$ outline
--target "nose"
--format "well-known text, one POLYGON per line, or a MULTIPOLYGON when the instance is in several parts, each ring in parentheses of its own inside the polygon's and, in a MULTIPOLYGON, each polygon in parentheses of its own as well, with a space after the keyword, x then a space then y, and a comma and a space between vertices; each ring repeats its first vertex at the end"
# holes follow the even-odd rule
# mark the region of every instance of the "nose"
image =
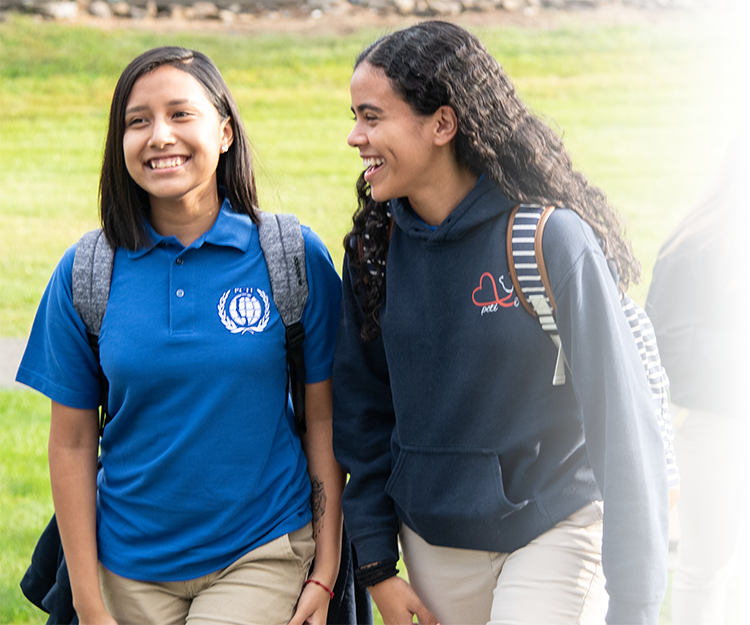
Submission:
POLYGON ((360 147, 367 143, 367 138, 365 133, 361 130, 359 122, 357 122, 354 127, 349 134, 347 138, 347 144, 351 147, 360 147))
POLYGON ((158 119, 153 122, 151 137, 149 142, 149 146, 155 149, 162 149, 167 145, 174 143, 171 125, 169 124, 167 120, 158 119))

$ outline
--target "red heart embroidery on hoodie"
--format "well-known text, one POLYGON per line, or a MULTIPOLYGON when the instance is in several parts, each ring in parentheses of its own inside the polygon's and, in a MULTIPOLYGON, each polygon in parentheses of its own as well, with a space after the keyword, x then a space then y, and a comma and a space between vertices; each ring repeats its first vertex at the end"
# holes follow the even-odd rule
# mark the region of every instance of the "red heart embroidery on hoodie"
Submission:
POLYGON ((485 271, 480 278, 480 285, 472 292, 472 300, 475 305, 479 307, 490 306, 496 304, 506 308, 514 306, 514 301, 515 296, 512 290, 505 298, 499 298, 496 285, 495 280, 491 273, 485 271), (485 292, 484 282, 485 278, 489 278, 493 293, 485 292), (483 301, 477 301, 477 296, 478 292, 483 301))

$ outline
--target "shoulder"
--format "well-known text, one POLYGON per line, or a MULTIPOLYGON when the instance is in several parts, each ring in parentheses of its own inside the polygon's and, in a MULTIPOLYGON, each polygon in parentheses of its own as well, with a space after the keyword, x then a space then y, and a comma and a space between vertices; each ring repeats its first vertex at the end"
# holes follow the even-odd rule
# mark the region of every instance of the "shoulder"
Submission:
POLYGON ((306 263, 309 269, 314 273, 329 273, 334 272, 338 278, 331 255, 327 247, 320 237, 309 226, 301 225, 301 228, 305 246, 306 263))
MULTIPOLYGON (((692 240, 683 243, 668 256, 657 258, 652 275, 651 290, 660 289, 667 289, 684 288, 684 282, 701 283, 710 280, 710 264, 705 250, 700 250, 700 241, 692 240)), ((670 242, 666 242, 662 250, 666 249, 670 242)))
POLYGON ((306 254, 322 254, 330 257, 329 251, 318 234, 316 233, 308 226, 301 224, 300 226, 305 244, 305 248, 306 254))
POLYGON ((671 272, 673 271, 690 273, 701 272, 700 268, 710 266, 712 262, 716 262, 717 246, 713 248, 704 241, 698 233, 683 237, 675 236, 670 237, 661 247, 655 263, 653 271, 671 272))
POLYGON ((590 225, 583 220, 574 210, 563 208, 558 208, 550 215, 543 232, 543 254, 546 265, 551 277, 555 274, 562 279, 564 275, 575 268, 585 258, 597 258, 606 264, 601 244, 590 225))
POLYGON ((72 280, 73 268, 77 246, 77 243, 67 248, 60 259, 54 271, 50 282, 50 286, 54 286, 68 292, 72 292, 72 280))

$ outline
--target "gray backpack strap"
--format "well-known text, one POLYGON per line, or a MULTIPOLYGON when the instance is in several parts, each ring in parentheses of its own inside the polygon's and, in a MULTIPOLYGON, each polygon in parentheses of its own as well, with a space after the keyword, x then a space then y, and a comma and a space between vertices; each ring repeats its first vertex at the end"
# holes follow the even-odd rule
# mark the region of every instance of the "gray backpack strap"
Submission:
POLYGON ((273 299, 286 328, 286 348, 292 399, 297 430, 301 437, 306 431, 305 410, 305 370, 303 348, 305 332, 301 321, 304 308, 309 292, 306 270, 304 239, 296 216, 289 214, 274 214, 263 212, 258 228, 260 245, 265 259, 271 284, 273 299))
POLYGON ((98 337, 106 307, 109 295, 114 256, 114 251, 100 229, 89 232, 82 236, 77 245, 74 259, 72 279, 73 303, 76 311, 84 322, 88 333, 98 337))
POLYGON ((98 339, 109 296, 114 258, 114 250, 100 229, 83 234, 76 247, 72 272, 72 291, 74 308, 85 324, 89 343, 99 366, 99 403, 101 407, 99 418, 99 434, 102 435, 105 426, 110 419, 108 411, 108 382, 100 363, 98 339))
POLYGON ((306 271, 304 241, 297 216, 290 214, 275 214, 263 212, 258 230, 260 243, 268 269, 274 301, 284 323, 287 327, 301 320, 308 293, 308 285, 306 271))

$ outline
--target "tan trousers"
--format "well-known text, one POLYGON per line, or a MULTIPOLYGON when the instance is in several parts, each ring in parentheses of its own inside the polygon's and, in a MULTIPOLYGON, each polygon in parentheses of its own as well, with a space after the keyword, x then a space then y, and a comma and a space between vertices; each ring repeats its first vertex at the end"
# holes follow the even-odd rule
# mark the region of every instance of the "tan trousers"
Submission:
POLYGON ((429 544, 404 524, 400 534, 403 555, 411 584, 424 604, 438 619, 441 625, 567 625, 603 625, 608 603, 601 566, 602 502, 595 502, 586 506, 512 554, 438 547, 429 544))
MULTIPOLYGON (((734 509, 734 502, 742 471, 742 456, 740 452, 740 437, 745 421, 702 410, 690 410, 685 414, 677 404, 669 404, 676 424, 680 423, 675 433, 675 452, 681 476, 680 499, 677 508, 680 521, 680 537, 677 566, 672 584, 672 622, 676 625, 723 625, 728 581, 732 574, 737 556, 738 534, 741 527, 741 514, 734 509)), ((744 553, 747 553, 747 532, 746 528, 744 553)))
POLYGON ((309 523, 306 527, 274 540, 253 550, 223 570, 192 580, 176 582, 144 582, 122 578, 99 564, 100 583, 107 609, 119 625, 215 625, 223 623, 237 625, 286 625, 293 614, 314 554, 315 546, 312 536, 312 527, 309 523))

